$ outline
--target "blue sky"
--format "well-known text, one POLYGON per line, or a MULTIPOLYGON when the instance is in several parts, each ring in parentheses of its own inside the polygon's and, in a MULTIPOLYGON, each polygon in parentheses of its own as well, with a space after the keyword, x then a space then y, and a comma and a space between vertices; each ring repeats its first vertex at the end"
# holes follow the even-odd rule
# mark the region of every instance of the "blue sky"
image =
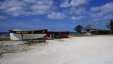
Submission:
POLYGON ((18 29, 27 30, 47 29, 51 31, 74 31, 73 29, 76 25, 80 25, 79 24, 84 26, 89 25, 91 25, 97 28, 102 29, 107 29, 106 27, 106 23, 108 23, 110 19, 113 19, 113 0, 0 0, 0 32, 8 31, 10 29, 14 29, 14 28, 18 29))

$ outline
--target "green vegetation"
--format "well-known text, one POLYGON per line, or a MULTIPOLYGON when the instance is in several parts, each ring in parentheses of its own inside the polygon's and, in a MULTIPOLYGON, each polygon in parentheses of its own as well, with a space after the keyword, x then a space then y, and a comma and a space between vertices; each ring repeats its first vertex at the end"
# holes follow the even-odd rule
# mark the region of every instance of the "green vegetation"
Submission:
POLYGON ((107 28, 110 30, 98 30, 97 29, 96 34, 104 35, 107 34, 105 35, 109 34, 113 34, 113 20, 110 20, 107 25, 107 28))
POLYGON ((78 25, 73 29, 76 31, 80 33, 82 32, 83 26, 79 25, 78 25))
POLYGON ((97 35, 101 35, 110 34, 110 31, 108 30, 97 30, 96 33, 97 35))
POLYGON ((107 24, 107 26, 110 30, 110 33, 113 34, 113 20, 109 20, 111 21, 107 24))
MULTIPOLYGON (((77 25, 76 27, 74 27, 74 30, 82 34, 76 35, 76 36, 84 36, 83 34, 85 33, 89 33, 89 32, 93 34, 97 34, 97 35, 109 35, 109 34, 113 34, 113 20, 110 20, 109 23, 106 24, 107 25, 107 27, 109 30, 101 30, 101 29, 99 29, 98 30, 94 27, 90 25, 85 26, 84 28, 83 26, 80 25, 77 25), (85 32, 84 33, 82 33, 83 30, 85 30, 85 32), (92 31, 93 29, 94 31, 92 31)), ((85 36, 86 36, 86 35, 85 36)))

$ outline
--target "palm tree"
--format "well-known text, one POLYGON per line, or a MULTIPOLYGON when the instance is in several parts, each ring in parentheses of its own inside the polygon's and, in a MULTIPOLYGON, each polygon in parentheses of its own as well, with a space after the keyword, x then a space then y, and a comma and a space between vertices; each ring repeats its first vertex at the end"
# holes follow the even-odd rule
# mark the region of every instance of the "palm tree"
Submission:
POLYGON ((82 32, 83 26, 79 25, 78 24, 75 28, 74 26, 74 30, 80 33, 82 32))
POLYGON ((107 26, 110 30, 113 35, 113 20, 109 20, 111 21, 107 24, 107 26))

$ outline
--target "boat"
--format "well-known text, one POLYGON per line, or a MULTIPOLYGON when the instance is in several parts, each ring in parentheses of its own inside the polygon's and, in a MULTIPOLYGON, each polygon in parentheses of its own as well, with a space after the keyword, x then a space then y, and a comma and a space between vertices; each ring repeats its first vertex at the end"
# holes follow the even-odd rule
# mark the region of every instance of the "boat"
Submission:
POLYGON ((47 32, 47 29, 35 30, 18 30, 12 29, 14 30, 9 30, 10 34, 10 39, 13 40, 32 40, 43 39, 47 32))

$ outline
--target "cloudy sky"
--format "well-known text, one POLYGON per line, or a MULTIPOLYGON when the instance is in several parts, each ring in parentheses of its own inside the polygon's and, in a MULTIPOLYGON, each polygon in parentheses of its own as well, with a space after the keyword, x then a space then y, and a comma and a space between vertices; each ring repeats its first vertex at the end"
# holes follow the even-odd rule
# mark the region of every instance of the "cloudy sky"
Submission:
POLYGON ((0 31, 6 31, 10 29, 15 29, 13 28, 25 30, 48 29, 52 31, 73 31, 73 27, 80 24, 84 26, 89 25, 95 26, 96 28, 103 29, 107 29, 106 27, 106 23, 108 23, 110 19, 113 19, 113 0, 0 0, 0 31))

